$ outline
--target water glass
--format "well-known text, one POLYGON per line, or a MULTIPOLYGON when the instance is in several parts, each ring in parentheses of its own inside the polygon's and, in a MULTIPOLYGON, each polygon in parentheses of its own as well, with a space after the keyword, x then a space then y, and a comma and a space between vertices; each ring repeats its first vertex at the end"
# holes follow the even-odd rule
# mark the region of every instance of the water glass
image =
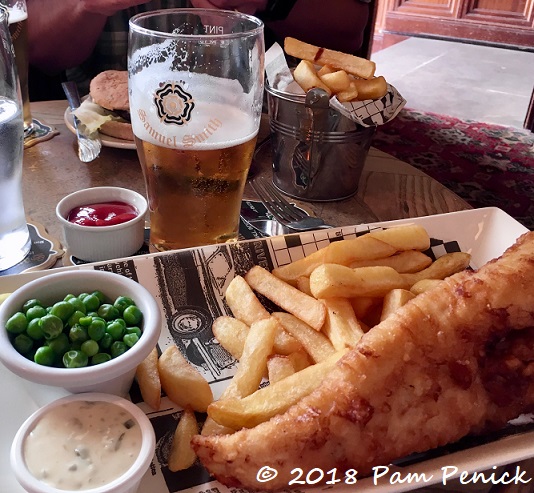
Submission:
POLYGON ((28 17, 27 8, 25 0, 0 0, 0 5, 7 7, 9 14, 9 29, 15 54, 15 58, 21 90, 23 106, 24 132, 26 138, 33 132, 33 122, 30 107, 28 80, 29 61, 28 56, 28 32, 27 21, 28 17))
POLYGON ((151 12, 134 16, 130 21, 128 70, 129 74, 131 119, 139 157, 145 178, 150 212, 151 242, 159 251, 233 241, 237 239, 242 196, 255 145, 262 110, 264 61, 263 23, 255 17, 232 11, 193 9, 176 9, 151 12))
POLYGON ((8 21, 8 11, 0 5, 0 179, 0 272, 22 261, 30 249, 31 243, 24 210, 22 192, 22 163, 24 134, 21 97, 8 21))

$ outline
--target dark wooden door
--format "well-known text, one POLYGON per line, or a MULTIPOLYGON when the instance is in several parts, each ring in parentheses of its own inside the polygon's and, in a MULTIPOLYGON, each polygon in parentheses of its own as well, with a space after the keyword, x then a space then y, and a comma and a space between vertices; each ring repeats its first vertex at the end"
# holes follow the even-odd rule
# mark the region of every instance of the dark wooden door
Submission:
POLYGON ((498 46, 520 47, 534 50, 534 0, 383 0, 382 17, 379 22, 384 33, 398 34, 411 36, 415 35, 480 42, 498 46))

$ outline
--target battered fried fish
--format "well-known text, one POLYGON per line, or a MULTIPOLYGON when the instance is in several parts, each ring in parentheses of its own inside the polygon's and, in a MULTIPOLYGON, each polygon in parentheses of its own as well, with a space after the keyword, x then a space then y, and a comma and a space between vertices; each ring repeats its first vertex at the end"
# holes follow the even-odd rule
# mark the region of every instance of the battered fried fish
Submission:
POLYGON ((367 333, 356 348, 343 357, 317 390, 284 413, 260 425, 225 436, 195 436, 192 444, 201 461, 216 478, 226 485, 251 489, 283 489, 294 475, 290 475, 291 469, 299 467, 305 471, 314 468, 346 470, 352 468, 358 470, 358 478, 370 473, 373 466, 389 464, 392 460, 453 442, 466 435, 500 427, 519 414, 532 410, 534 402, 534 332, 528 329, 534 326, 534 232, 523 235, 500 259, 489 262, 477 272, 463 272, 450 277, 441 286, 418 296, 395 314, 367 333), (256 479, 257 471, 265 465, 278 469, 278 476, 269 482, 259 483, 256 479))

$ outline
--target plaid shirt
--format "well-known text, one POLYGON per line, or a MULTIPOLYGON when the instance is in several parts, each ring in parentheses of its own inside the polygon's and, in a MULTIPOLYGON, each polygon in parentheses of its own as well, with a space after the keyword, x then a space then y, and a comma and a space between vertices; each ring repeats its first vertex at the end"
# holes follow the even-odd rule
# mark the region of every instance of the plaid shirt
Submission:
POLYGON ((152 0, 147 3, 120 11, 108 18, 104 28, 90 57, 82 65, 66 70, 67 80, 74 80, 77 84, 81 94, 88 94, 90 80, 100 72, 106 70, 127 70, 128 24, 130 18, 138 13, 167 8, 181 8, 191 6, 187 0, 152 0))

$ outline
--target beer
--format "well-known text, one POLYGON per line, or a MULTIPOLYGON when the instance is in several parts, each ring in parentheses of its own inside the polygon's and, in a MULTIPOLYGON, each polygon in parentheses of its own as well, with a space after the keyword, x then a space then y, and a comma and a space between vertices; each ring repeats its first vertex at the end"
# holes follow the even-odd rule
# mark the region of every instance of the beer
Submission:
POLYGON ((150 243, 160 251, 235 241, 238 236, 241 201, 257 138, 263 98, 263 25, 258 19, 236 12, 194 9, 172 9, 149 14, 139 14, 130 19, 129 54, 128 58, 131 123, 145 180, 150 214, 150 243))
POLYGON ((15 60, 19 77, 20 83, 23 106, 24 130, 25 137, 31 133, 33 129, 32 115, 31 117, 28 82, 28 43, 27 18, 26 9, 18 5, 8 8, 9 14, 9 28, 15 53, 15 60))
POLYGON ((144 141, 136 137, 137 148, 145 179, 151 217, 151 243, 159 250, 176 249, 237 240, 241 201, 248 171, 254 150, 256 139, 255 135, 247 141, 228 147, 204 150, 176 149, 165 147, 144 141))

